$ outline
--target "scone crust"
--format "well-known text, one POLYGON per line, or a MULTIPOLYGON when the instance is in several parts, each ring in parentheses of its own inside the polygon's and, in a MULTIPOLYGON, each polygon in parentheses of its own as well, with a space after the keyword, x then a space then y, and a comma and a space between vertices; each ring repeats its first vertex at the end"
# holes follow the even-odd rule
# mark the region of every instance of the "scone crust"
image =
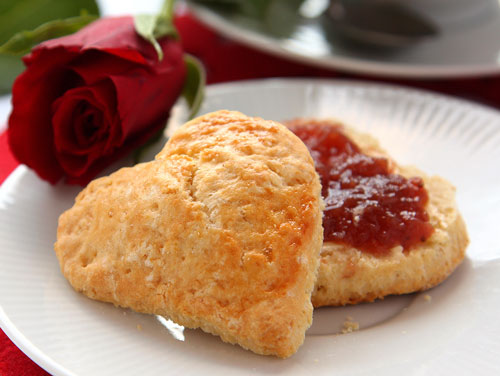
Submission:
MULTIPOLYGON (((361 133, 334 120, 320 122, 342 127, 344 132, 368 155, 381 156, 389 159, 391 168, 397 173, 408 178, 418 176, 422 178, 429 195, 429 200, 426 207, 434 232, 426 242, 405 252, 401 246, 394 247, 388 256, 376 256, 352 247, 332 242, 325 242, 322 247, 318 277, 312 297, 314 307, 344 305, 372 301, 389 295, 410 293, 425 290, 435 286, 447 278, 463 260, 469 240, 464 221, 459 212, 455 200, 455 188, 446 180, 438 176, 428 176, 417 168, 409 166, 398 166, 380 146, 377 140, 369 135, 361 133)), ((303 118, 304 122, 310 121, 303 118)))
POLYGON ((141 312, 166 316, 187 327, 196 328, 218 335, 226 342, 238 344, 259 354, 287 357, 294 353, 303 342, 305 331, 312 321, 312 306, 310 299, 315 280, 322 240, 320 184, 311 157, 302 142, 281 124, 247 116, 237 112, 219 111, 195 119, 179 129, 156 157, 155 161, 122 169, 111 175, 94 181, 78 195, 74 206, 60 217, 55 249, 63 274, 75 289, 94 299, 109 302, 141 312))

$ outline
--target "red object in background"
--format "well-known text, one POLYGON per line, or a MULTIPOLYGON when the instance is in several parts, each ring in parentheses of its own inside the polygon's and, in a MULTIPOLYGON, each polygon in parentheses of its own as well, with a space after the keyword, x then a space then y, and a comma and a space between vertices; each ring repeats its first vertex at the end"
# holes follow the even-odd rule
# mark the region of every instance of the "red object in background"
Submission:
MULTIPOLYGON (((355 75, 312 67, 278 58, 244 46, 220 36, 188 14, 182 14, 176 18, 176 24, 181 36, 183 46, 185 51, 196 56, 202 60, 206 67, 208 83, 214 83, 245 79, 273 77, 326 77, 345 78, 397 84, 416 87, 461 97, 500 108, 500 76, 452 80, 409 80, 383 79, 366 76, 355 75)), ((0 376, 47 375, 42 369, 37 366, 27 357, 0 331, 0 376)), ((1 134, 0 139, 0 183, 10 174, 17 165, 8 149, 5 134, 1 134)))
MULTIPOLYGON (((7 133, 5 132, 0 135, 0 185, 8 176, 19 164, 14 157, 9 151, 8 146, 8 142, 7 133)), ((3 375, 0 373, 1 376, 3 375)))
POLYGON ((0 329, 0 376, 45 376, 49 374, 41 368, 17 348, 0 329))

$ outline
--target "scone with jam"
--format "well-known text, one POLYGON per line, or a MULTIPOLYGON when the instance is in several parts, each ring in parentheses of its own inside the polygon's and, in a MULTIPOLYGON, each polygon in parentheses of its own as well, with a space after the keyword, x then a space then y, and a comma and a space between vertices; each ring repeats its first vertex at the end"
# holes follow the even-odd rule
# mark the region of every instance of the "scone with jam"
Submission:
POLYGON ((325 201, 323 224, 325 232, 318 277, 312 299, 314 306, 353 304, 377 299, 392 294, 404 294, 428 289, 438 284, 448 277, 463 260, 468 242, 466 227, 455 201, 455 188, 446 180, 438 176, 429 176, 414 167, 399 166, 383 151, 376 140, 368 135, 359 133, 333 120, 297 119, 286 123, 307 145, 315 161, 322 183, 322 195, 325 201))

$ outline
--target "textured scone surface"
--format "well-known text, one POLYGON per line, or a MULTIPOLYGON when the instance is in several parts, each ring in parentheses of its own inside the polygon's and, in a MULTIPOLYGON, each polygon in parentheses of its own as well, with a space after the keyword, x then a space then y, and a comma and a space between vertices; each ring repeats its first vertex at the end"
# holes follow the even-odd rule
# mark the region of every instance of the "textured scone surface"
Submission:
MULTIPOLYGON (((354 304, 373 300, 394 294, 402 294, 425 290, 437 285, 449 276, 462 261, 469 241, 465 225, 456 205, 454 186, 443 178, 436 176, 429 176, 415 167, 397 165, 381 147, 376 139, 369 135, 360 133, 349 127, 343 127, 343 132, 358 145, 365 154, 389 159, 392 171, 407 178, 418 176, 423 179, 429 198, 426 208, 434 232, 426 241, 406 251, 400 246, 393 247, 388 255, 378 256, 346 245, 333 242, 325 242, 322 248, 317 282, 313 293, 312 300, 314 306, 354 304)), ((332 121, 331 125, 338 125, 338 122, 332 121)))
POLYGON ((143 312, 164 315, 183 325, 219 335, 225 341, 238 344, 255 352, 286 357, 294 353, 304 340, 304 334, 312 319, 311 293, 314 285, 322 239, 320 185, 311 157, 302 142, 280 124, 246 116, 236 112, 220 111, 196 119, 186 124, 176 132, 153 162, 122 169, 108 177, 96 180, 80 193, 74 206, 60 217, 57 242, 55 248, 63 273, 75 289, 91 297, 143 312))

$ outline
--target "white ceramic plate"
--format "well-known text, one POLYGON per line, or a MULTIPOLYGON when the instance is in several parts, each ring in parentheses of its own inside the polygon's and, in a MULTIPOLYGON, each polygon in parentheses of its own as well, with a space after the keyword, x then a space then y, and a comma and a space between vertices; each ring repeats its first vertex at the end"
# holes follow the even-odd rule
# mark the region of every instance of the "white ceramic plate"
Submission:
POLYGON ((390 298, 380 302, 345 308, 323 308, 315 311, 313 325, 307 334, 304 345, 287 361, 255 355, 238 347, 222 343, 218 338, 198 330, 185 330, 157 317, 139 314, 107 304, 93 301, 74 291, 61 275, 53 250, 59 213, 71 206, 78 189, 61 185, 53 187, 40 180, 24 167, 18 168, 0 188, 0 324, 9 337, 36 362, 55 375, 104 375, 110 373, 124 375, 210 374, 227 375, 265 374, 368 375, 447 375, 468 374, 497 375, 500 368, 500 325, 497 318, 500 307, 500 246, 498 240, 498 214, 500 210, 500 114, 487 108, 450 98, 402 88, 340 81, 269 80, 209 86, 203 112, 226 108, 277 120, 301 116, 336 117, 380 138, 384 147, 402 163, 412 163, 429 172, 444 175, 456 185, 458 202, 469 228, 471 241, 466 260, 446 282, 426 293, 390 298), (360 331, 337 335, 348 315, 360 323, 360 331))
MULTIPOLYGON (((206 4, 189 2, 191 8, 201 20, 228 37, 275 55, 326 68, 333 68, 356 73, 365 73, 389 77, 442 78, 474 76, 500 73, 500 6, 497 0, 421 0, 417 2, 408 0, 398 0, 410 4, 440 27, 440 34, 405 47, 393 49, 367 48, 342 39, 332 32, 325 16, 318 16, 313 18, 295 17, 290 9, 297 2, 284 0, 279 11, 269 13, 266 17, 258 18, 251 17, 235 12, 228 12, 221 8, 206 4)), ((308 0, 309 5, 321 7, 328 0, 308 0)))

